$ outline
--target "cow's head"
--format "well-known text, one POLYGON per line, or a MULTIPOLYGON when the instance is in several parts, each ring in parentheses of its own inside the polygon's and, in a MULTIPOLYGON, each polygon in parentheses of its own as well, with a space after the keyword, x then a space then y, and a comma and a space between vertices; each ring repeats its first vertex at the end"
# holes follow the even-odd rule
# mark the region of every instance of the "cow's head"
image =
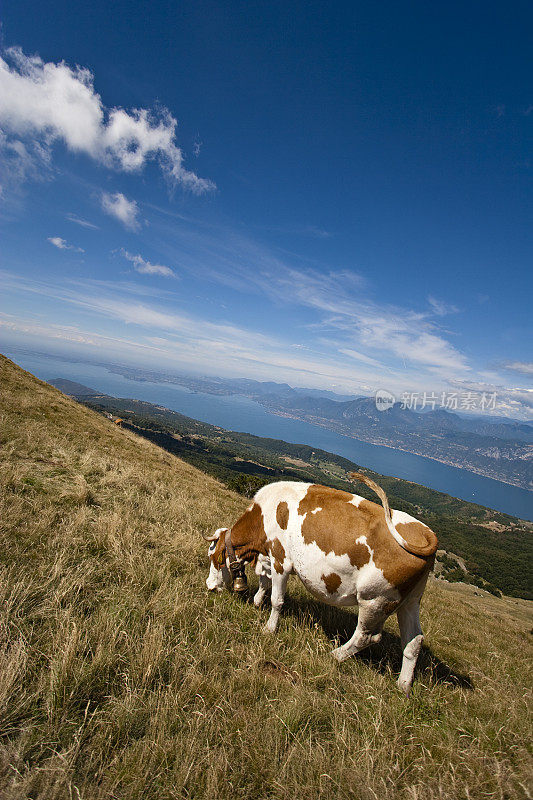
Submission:
POLYGON ((227 564, 225 541, 224 541, 227 528, 221 528, 216 531, 214 535, 209 537, 204 537, 210 543, 208 553, 210 564, 210 570, 206 582, 207 590, 221 592, 225 587, 231 590, 233 581, 231 574, 227 564))
POLYGON ((213 536, 204 538, 211 543, 208 551, 210 562, 210 572, 206 582, 207 588, 212 591, 222 591, 224 584, 228 589, 232 589, 239 594, 247 592, 247 582, 244 567, 244 563, 236 554, 227 528, 222 528, 217 530, 213 536))

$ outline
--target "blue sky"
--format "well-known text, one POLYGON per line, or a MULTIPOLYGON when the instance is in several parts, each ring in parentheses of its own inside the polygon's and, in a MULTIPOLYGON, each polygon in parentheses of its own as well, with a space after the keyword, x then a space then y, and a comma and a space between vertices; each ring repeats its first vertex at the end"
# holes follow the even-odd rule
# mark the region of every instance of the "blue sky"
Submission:
POLYGON ((3 5, 0 81, 2 290, 0 344, 179 371, 274 380, 353 393, 421 391, 498 391, 500 413, 531 418, 531 346, 531 135, 533 103, 528 35, 533 19, 530 3, 375 4, 327 2, 63 3, 51 0, 43 16, 42 4, 21 0, 3 5))

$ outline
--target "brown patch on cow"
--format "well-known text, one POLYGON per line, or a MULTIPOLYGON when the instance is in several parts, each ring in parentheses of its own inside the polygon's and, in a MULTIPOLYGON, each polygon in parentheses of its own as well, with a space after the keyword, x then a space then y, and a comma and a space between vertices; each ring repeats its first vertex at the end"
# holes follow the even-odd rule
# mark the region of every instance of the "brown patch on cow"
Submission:
POLYGON ((329 594, 334 594, 338 589, 341 584, 342 580, 338 574, 334 573, 331 573, 327 575, 322 574, 321 579, 323 580, 327 590, 329 594))
POLYGON ((392 601, 390 602, 386 602, 383 606, 383 611, 388 615, 392 614, 396 609, 401 601, 392 601))
MULTIPOLYGON (((266 534, 264 528, 263 514, 261 508, 257 503, 253 503, 235 523, 231 529, 231 540, 237 557, 244 561, 256 561, 258 554, 267 555, 266 542, 266 534)), ((218 566, 222 566, 225 562, 226 557, 225 534, 221 534, 213 554, 214 563, 218 566)))
POLYGON ((276 512, 276 519, 277 523, 281 529, 286 530, 288 525, 289 515, 289 510, 288 505, 284 500, 278 504, 276 512))
POLYGON ((285 559, 285 549, 277 537, 269 545, 269 549, 272 557, 274 560, 274 568, 278 574, 283 574, 283 563, 285 559))
POLYGON ((387 527, 384 510, 380 505, 367 500, 361 500, 358 506, 351 504, 352 494, 319 485, 311 485, 299 505, 298 514, 306 515, 302 525, 302 536, 307 544, 316 543, 325 554, 348 555, 352 565, 359 569, 371 560, 371 549, 375 566, 382 571, 385 578, 404 597, 418 582, 431 565, 432 559, 423 558, 409 553, 397 543, 387 527), (360 536, 365 536, 368 546, 355 543, 360 536))
POLYGON ((437 548, 437 538, 431 529, 417 521, 405 523, 397 523, 395 527, 397 531, 407 543, 409 545, 419 548, 430 548, 434 553, 437 548))
POLYGON ((368 538, 368 544, 373 552, 374 563, 378 569, 382 570, 385 579, 398 590, 403 599, 416 585, 422 577, 424 573, 429 571, 435 557, 425 558, 410 553, 398 544, 390 532, 387 526, 383 509, 370 501, 364 500, 360 503, 359 508, 364 509, 371 507, 378 510, 379 523, 374 526, 371 534, 368 538))
POLYGON ((372 518, 371 514, 362 512, 349 502, 353 497, 350 493, 312 484, 297 508, 300 515, 307 514, 302 524, 302 536, 307 544, 316 543, 325 554, 332 552, 339 556, 347 554, 353 567, 360 568, 370 560, 370 554, 366 546, 356 542, 357 537, 368 534, 372 518))

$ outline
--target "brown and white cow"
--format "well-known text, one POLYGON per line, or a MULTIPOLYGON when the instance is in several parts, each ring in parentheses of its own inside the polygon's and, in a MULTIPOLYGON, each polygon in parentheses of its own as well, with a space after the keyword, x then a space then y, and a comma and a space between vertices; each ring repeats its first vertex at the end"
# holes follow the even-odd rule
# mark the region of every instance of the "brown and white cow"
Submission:
POLYGON ((206 582, 209 590, 221 590, 232 585, 232 573, 228 549, 240 568, 245 561, 255 563, 260 585, 253 602, 259 606, 271 585, 271 613, 264 630, 274 633, 277 627, 289 575, 295 573, 314 596, 333 606, 358 605, 358 624, 351 639, 331 653, 340 662, 380 639, 385 619, 396 611, 400 629, 403 658, 398 684, 408 696, 412 684, 415 667, 423 639, 419 618, 420 603, 437 547, 437 537, 427 526, 404 512, 390 509, 385 491, 365 475, 352 472, 352 477, 360 480, 375 491, 382 501, 383 507, 356 495, 324 486, 300 482, 275 482, 260 489, 249 507, 230 529, 219 529, 210 539, 210 572, 206 582))

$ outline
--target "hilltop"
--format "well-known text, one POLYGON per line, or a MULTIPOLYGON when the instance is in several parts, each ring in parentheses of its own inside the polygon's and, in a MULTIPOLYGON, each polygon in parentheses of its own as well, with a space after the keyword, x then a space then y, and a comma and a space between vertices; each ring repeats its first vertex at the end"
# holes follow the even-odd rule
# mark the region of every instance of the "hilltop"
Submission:
POLYGON ((339 667, 329 656, 335 638, 345 639, 354 628, 356 614, 316 604, 295 579, 289 585, 290 598, 276 639, 263 636, 260 629, 267 614, 229 594, 214 596, 205 593, 206 547, 200 534, 230 523, 250 502, 209 475, 47 385, 0 356, 2 429, 0 689, 0 797, 7 799, 104 798, 138 799, 207 798, 214 800, 351 798, 394 800, 526 797, 531 790, 527 706, 531 676, 531 603, 431 581, 424 599, 421 616, 426 639, 411 701, 406 702, 394 683, 401 659, 396 621, 388 620, 383 642, 339 667))

